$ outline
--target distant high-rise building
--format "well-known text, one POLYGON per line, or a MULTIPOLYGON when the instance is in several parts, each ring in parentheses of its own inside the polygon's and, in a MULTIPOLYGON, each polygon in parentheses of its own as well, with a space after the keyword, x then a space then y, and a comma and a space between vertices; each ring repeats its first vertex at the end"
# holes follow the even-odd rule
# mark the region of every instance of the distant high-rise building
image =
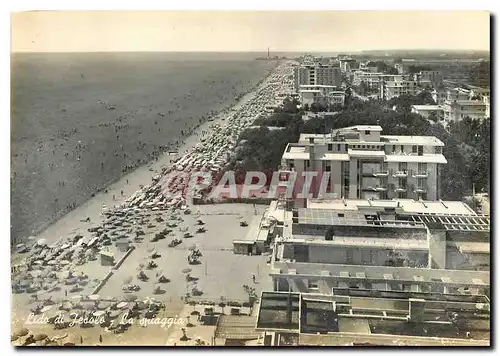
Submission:
POLYGON ((340 87, 342 80, 340 69, 337 65, 307 64, 303 64, 295 69, 294 77, 295 81, 295 88, 298 92, 300 85, 324 85, 340 87))

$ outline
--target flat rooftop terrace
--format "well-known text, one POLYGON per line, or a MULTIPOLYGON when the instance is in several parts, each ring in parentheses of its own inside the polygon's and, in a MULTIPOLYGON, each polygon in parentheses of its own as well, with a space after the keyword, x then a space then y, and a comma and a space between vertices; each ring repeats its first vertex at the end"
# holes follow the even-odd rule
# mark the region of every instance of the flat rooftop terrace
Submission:
POLYGON ((358 237, 350 237, 336 236, 331 240, 325 240, 324 236, 304 235, 294 235, 294 237, 285 241, 286 243, 310 245, 313 246, 332 246, 358 248, 384 249, 429 251, 429 245, 427 240, 404 239, 384 238, 358 237))
POLYGON ((375 200, 345 199, 308 199, 307 203, 308 209, 343 210, 348 210, 359 211, 368 208, 384 210, 386 208, 398 209, 398 212, 402 212, 412 214, 428 213, 433 214, 464 215, 473 216, 478 215, 466 204, 459 201, 418 201, 410 199, 375 200))
POLYGON ((418 228, 425 229, 424 223, 420 222, 400 220, 374 220, 370 219, 365 215, 374 216, 375 212, 365 212, 350 210, 352 211, 318 209, 300 208, 297 211, 298 216, 296 217, 294 222, 301 224, 305 224, 331 226, 337 225, 348 226, 362 226, 387 227, 410 228, 418 228))
POLYGON ((431 285, 438 284, 443 286, 456 287, 489 287, 490 281, 490 271, 455 270, 420 268, 415 267, 407 268, 383 266, 359 265, 349 265, 295 262, 288 260, 273 261, 270 276, 293 280, 308 279, 308 278, 320 280, 327 282, 359 282, 408 284, 410 285, 414 284, 431 285))

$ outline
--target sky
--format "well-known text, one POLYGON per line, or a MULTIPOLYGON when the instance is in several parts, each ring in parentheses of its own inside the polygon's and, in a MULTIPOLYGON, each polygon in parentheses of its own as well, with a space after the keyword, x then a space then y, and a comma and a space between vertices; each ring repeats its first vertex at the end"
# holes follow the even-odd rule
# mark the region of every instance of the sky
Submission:
POLYGON ((283 11, 49 11, 15 12, 11 16, 11 52, 74 52, 129 51, 256 51, 265 52, 269 47, 271 51, 328 52, 404 49, 490 50, 490 13, 485 11, 283 11))

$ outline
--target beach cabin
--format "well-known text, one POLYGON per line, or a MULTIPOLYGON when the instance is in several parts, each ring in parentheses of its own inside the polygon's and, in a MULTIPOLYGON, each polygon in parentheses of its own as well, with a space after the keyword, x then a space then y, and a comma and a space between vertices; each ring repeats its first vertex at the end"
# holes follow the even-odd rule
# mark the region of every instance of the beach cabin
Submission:
POLYGON ((266 251, 270 241, 270 237, 274 235, 274 226, 270 226, 262 222, 262 216, 255 216, 250 224, 249 229, 244 240, 233 240, 233 253, 238 254, 259 255, 266 251))
POLYGON ((115 264, 114 257, 113 253, 112 253, 109 251, 101 251, 100 254, 101 266, 112 266, 115 264))

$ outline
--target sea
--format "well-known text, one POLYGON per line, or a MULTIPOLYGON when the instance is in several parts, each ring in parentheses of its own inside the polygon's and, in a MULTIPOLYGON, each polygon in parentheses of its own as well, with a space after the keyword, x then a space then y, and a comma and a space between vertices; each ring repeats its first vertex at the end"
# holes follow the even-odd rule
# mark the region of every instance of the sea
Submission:
POLYGON ((16 53, 11 55, 11 241, 19 241, 24 237, 35 234, 131 170, 150 161, 162 152, 174 150, 176 145, 199 125, 216 113, 235 104, 239 97, 253 89, 277 65, 276 61, 255 60, 259 53, 150 53, 16 53))

